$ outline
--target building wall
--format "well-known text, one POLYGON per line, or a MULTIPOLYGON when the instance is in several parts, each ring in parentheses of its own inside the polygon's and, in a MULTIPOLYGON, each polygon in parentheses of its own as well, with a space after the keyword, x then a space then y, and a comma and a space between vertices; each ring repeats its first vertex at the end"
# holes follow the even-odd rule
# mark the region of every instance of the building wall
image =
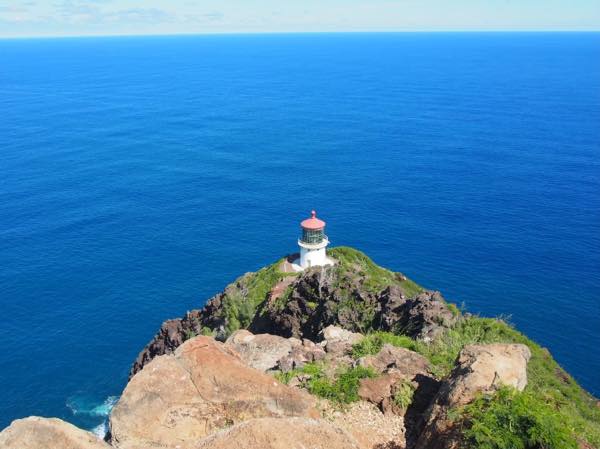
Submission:
POLYGON ((326 251, 325 247, 320 249, 311 250, 301 247, 300 258, 300 264, 302 268, 307 268, 311 266, 322 266, 328 264, 328 261, 326 255, 326 251))

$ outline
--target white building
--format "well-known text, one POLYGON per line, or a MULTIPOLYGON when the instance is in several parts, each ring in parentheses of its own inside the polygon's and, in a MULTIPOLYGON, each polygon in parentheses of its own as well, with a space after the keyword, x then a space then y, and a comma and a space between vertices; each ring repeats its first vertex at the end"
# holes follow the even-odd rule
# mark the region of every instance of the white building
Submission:
POLYGON ((316 217, 316 213, 313 209, 311 213, 311 217, 306 219, 301 222, 302 236, 297 240, 300 247, 300 258, 295 261, 293 265, 294 269, 298 271, 315 266, 319 266, 332 265, 333 263, 326 255, 326 248, 329 243, 328 237, 324 234, 324 230, 326 223, 316 217))

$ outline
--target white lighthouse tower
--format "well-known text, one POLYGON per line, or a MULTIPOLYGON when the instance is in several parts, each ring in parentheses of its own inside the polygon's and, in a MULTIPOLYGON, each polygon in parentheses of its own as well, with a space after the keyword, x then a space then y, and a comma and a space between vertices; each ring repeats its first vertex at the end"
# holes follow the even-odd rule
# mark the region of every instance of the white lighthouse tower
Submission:
POLYGON ((294 268, 299 271, 310 267, 319 266, 332 265, 333 263, 326 255, 326 248, 329 243, 328 237, 325 235, 324 230, 326 223, 316 217, 316 213, 313 209, 311 213, 311 217, 306 219, 301 222, 302 236, 297 240, 300 247, 300 258, 295 261, 294 268))

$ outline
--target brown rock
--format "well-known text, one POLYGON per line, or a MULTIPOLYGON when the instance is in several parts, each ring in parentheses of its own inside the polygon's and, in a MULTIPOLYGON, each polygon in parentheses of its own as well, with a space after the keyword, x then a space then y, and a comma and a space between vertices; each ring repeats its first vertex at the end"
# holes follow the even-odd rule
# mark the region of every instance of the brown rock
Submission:
POLYGON ((277 369, 287 372, 293 369, 302 367, 305 363, 323 359, 325 355, 323 348, 308 340, 302 341, 294 337, 288 338, 267 334, 259 334, 255 335, 246 330, 238 330, 227 339, 226 345, 234 349, 246 364, 262 371, 277 369))
POLYGON ((208 337, 197 337, 185 342, 171 355, 157 357, 131 380, 111 413, 110 424, 113 445, 121 449, 152 447, 174 448, 186 444, 190 444, 221 428, 252 418, 293 416, 312 417, 319 416, 314 407, 314 399, 300 390, 283 385, 270 376, 247 366, 231 348, 208 337))
POLYGON ((381 405, 383 401, 392 395, 392 387, 398 380, 398 376, 391 374, 386 374, 376 378, 369 378, 361 379, 358 394, 360 398, 376 405, 381 405))
POLYGON ((362 401, 358 401, 349 405, 343 409, 335 408, 326 409, 323 412, 327 420, 331 421, 335 425, 345 430, 353 436, 358 442, 362 449, 405 449, 404 422, 402 417, 394 414, 383 414, 374 404, 362 401))
POLYGON ((261 334, 255 335, 246 330, 238 330, 228 338, 225 344, 235 350, 246 364, 254 368, 264 371, 277 367, 280 359, 291 353, 293 346, 301 346, 300 340, 294 339, 287 339, 279 336, 267 334, 261 334))
POLYGON ((449 378, 447 387, 443 390, 448 391, 445 400, 449 406, 463 405, 472 401, 478 392, 492 393, 501 385, 511 386, 522 392, 527 383, 527 364, 532 354, 527 346, 520 344, 490 344, 488 345, 471 345, 465 346, 459 355, 455 369, 449 378))
POLYGON ((359 445, 353 437, 345 431, 323 420, 300 418, 261 418, 246 421, 212 435, 206 438, 193 447, 197 449, 230 449, 234 448, 253 449, 293 449, 297 448, 324 449, 360 449, 359 445))
POLYGON ((66 422, 56 418, 44 418, 32 416, 30 417, 13 421, 10 426, 4 429, 0 434, 0 448, 5 449, 110 449, 110 446, 91 433, 80 429, 66 422))
POLYGON ((382 373, 395 372, 401 377, 411 379, 418 374, 423 374, 425 375, 429 373, 429 363, 427 359, 421 355, 413 351, 403 348, 394 346, 390 344, 385 344, 377 355, 371 356, 366 356, 359 359, 357 363, 361 366, 367 367, 371 367, 382 373))
POLYGON ((460 436, 458 431, 446 417, 448 410, 454 407, 464 405, 472 401, 478 393, 493 393, 502 385, 511 386, 519 390, 523 390, 527 383, 527 363, 531 355, 529 348, 521 344, 491 344, 487 345, 473 345, 465 346, 459 355, 455 367, 446 381, 442 385, 429 411, 425 427, 416 444, 416 449, 445 449, 456 448, 460 443, 460 436))

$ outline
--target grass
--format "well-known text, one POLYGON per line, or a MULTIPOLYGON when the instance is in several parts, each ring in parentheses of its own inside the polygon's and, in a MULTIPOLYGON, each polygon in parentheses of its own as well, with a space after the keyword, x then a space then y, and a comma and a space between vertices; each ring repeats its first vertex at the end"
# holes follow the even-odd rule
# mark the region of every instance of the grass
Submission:
POLYGON ((313 395, 329 400, 338 405, 348 404, 359 400, 358 391, 361 379, 377 377, 377 373, 372 368, 359 366, 346 368, 339 370, 332 379, 325 374, 324 365, 316 363, 308 363, 301 368, 285 373, 276 373, 275 376, 281 382, 287 384, 291 379, 300 374, 306 374, 310 376, 305 385, 306 389, 313 395))
POLYGON ((393 272, 377 265, 364 253, 353 248, 341 246, 329 250, 328 255, 335 259, 339 262, 336 267, 338 274, 338 278, 343 281, 349 273, 356 272, 357 267, 360 274, 366 278, 363 287, 368 291, 374 293, 378 293, 390 285, 399 285, 403 290, 407 296, 412 297, 424 290, 411 280, 405 278, 402 274, 393 272))
POLYGON ((276 284, 282 279, 287 276, 294 276, 296 273, 285 273, 278 270, 282 260, 279 261, 256 272, 247 274, 239 278, 233 283, 225 289, 222 312, 226 320, 226 334, 229 335, 239 329, 248 327, 252 321, 260 304, 266 299, 267 295, 276 284))
POLYGON ((367 335, 359 342, 352 347, 352 354, 353 358, 357 359, 364 356, 371 355, 375 355, 380 352, 385 343, 404 348, 415 351, 418 344, 418 342, 407 336, 401 335, 397 335, 387 332, 377 331, 367 335))

